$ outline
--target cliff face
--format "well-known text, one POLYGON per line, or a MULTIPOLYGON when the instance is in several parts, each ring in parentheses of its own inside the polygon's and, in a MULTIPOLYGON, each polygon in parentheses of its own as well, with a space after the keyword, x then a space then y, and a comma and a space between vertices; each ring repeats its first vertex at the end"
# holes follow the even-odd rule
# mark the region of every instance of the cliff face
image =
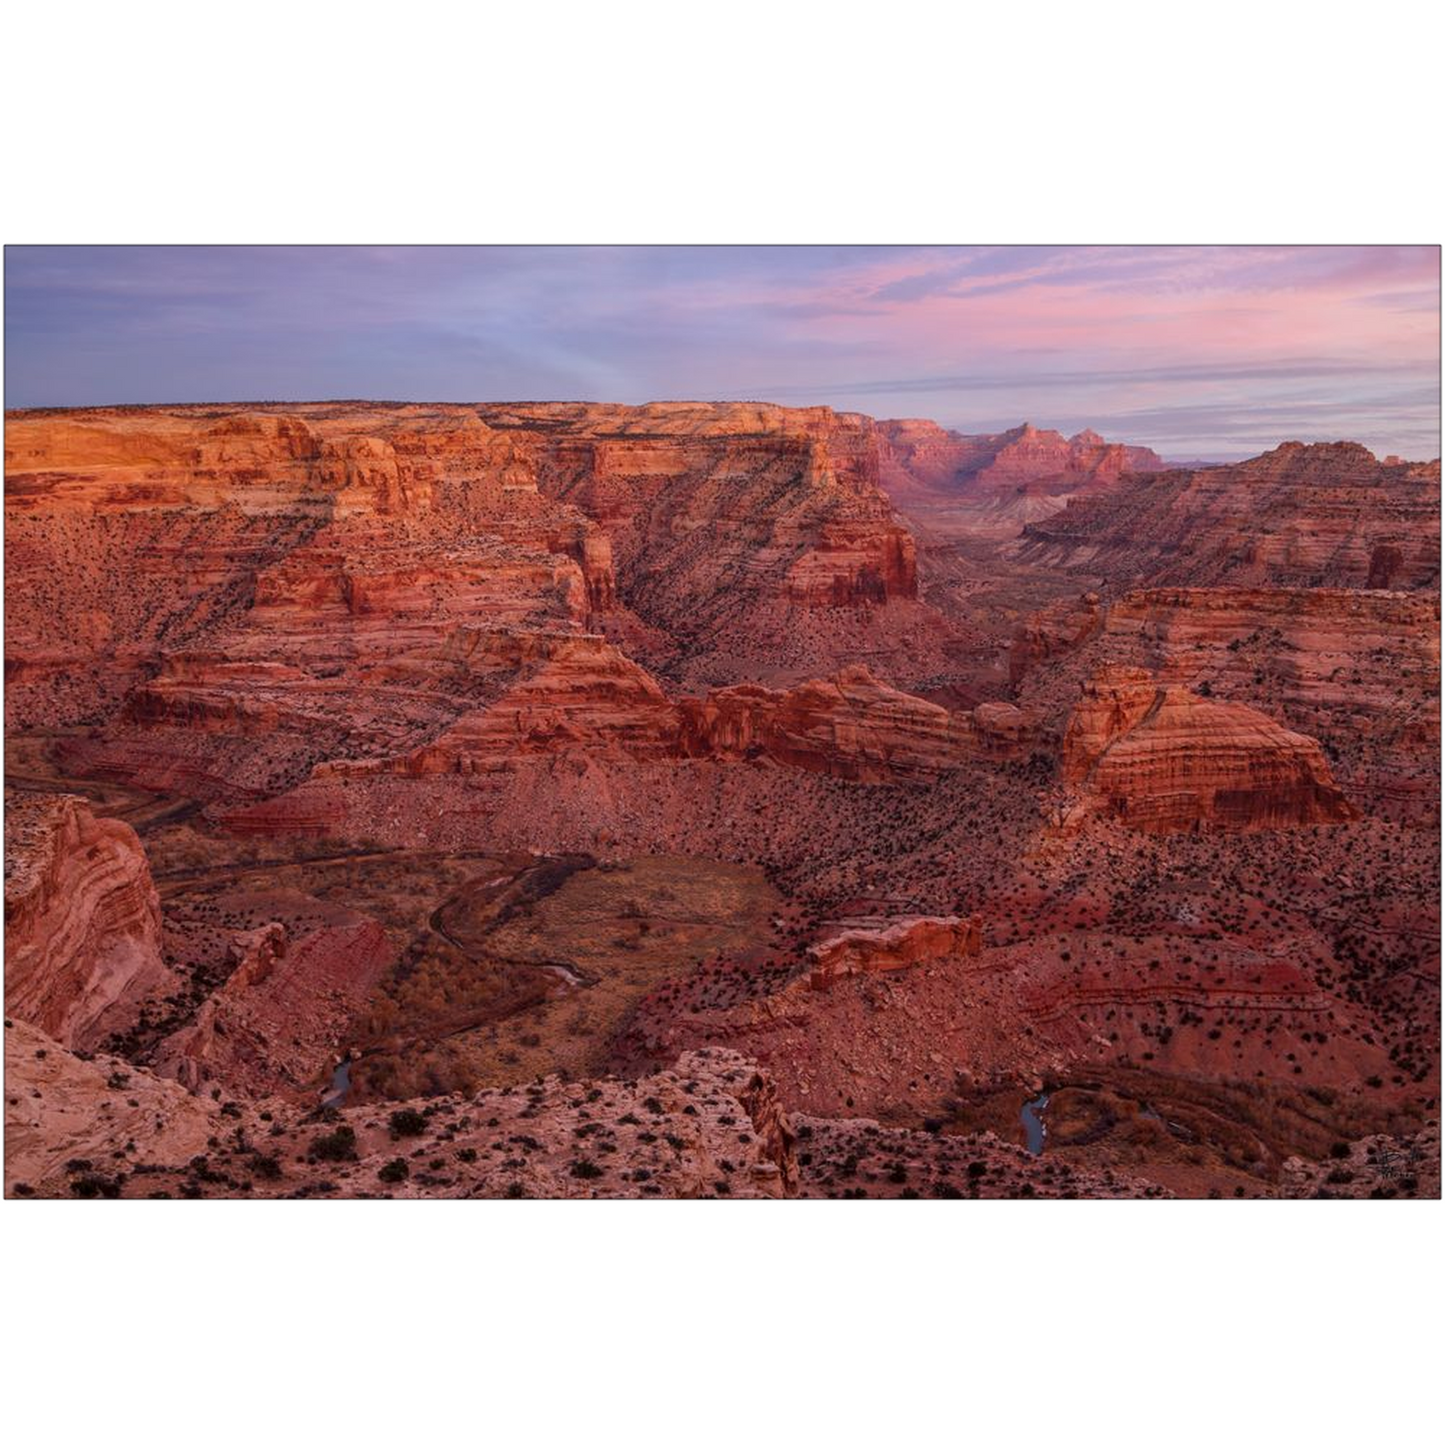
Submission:
POLYGON ((12 418, 7 428, 6 569, 14 579, 15 624, 7 634, 7 686, 22 725, 103 721, 178 654, 224 651, 231 659, 285 660, 317 679, 337 676, 337 665, 402 649, 480 611, 494 621, 534 616, 577 622, 609 611, 616 603, 609 544, 579 511, 538 493, 533 458, 517 438, 493 431, 466 408, 316 407, 283 414, 179 408, 12 418))
POLYGON ((418 749, 367 761, 337 761, 317 768, 317 778, 389 773, 417 776, 445 773, 475 774, 513 766, 520 760, 585 752, 652 758, 676 755, 679 722, 676 710, 655 680, 599 635, 462 628, 451 634, 439 648, 395 660, 388 671, 390 683, 446 689, 455 720, 418 749))
POLYGON ((1285 729, 1248 706, 1209 702, 1183 689, 1162 687, 1147 673, 1137 669, 1113 669, 1088 684, 1065 732, 1062 761, 1063 781, 1082 790, 1092 807, 1144 831, 1167 832, 1205 828, 1238 831, 1346 822, 1358 815, 1335 786, 1318 742, 1285 729))
POLYGON ((1018 555, 1026 561, 1105 576, 1117 585, 1262 586, 1341 587, 1406 590, 1439 586, 1440 464, 1381 463, 1365 448, 1353 443, 1307 445, 1288 443, 1239 465, 1128 478, 1113 490, 1073 501, 1057 515, 1030 523, 1019 542, 1018 555))
POLYGON ((1006 537, 1016 535, 1026 523, 1053 515, 1072 497, 1113 488, 1124 474, 1163 471, 1164 462, 1148 448, 1108 442, 1089 429, 1070 437, 1026 424, 998 434, 967 435, 945 430, 927 420, 880 421, 881 482, 898 507, 935 531, 1006 537))
POLYGON ((244 516, 306 515, 329 522, 351 519, 460 519, 518 531, 575 557, 604 602, 611 584, 604 536, 617 543, 627 585, 650 610, 667 610, 714 591, 720 576, 760 594, 780 589, 807 605, 873 604, 916 595, 909 534, 892 522, 890 502, 878 487, 878 440, 872 419, 822 408, 792 409, 758 404, 415 406, 325 404, 268 410, 180 408, 110 410, 12 418, 7 429, 7 504, 14 516, 102 516, 154 510, 237 508, 244 516), (646 550, 646 576, 637 565, 646 550))
POLYGON ((7 1014, 28 1021, 68 1046, 87 1049, 135 1022, 144 1000, 170 991, 177 982, 161 956, 159 902, 142 848, 133 830, 124 823, 96 818, 81 798, 59 795, 6 800, 6 928, 5 1003, 7 1014))
POLYGON ((879 444, 872 419, 822 408, 791 409, 757 404, 659 404, 641 408, 556 405, 481 409, 490 424, 532 437, 541 490, 578 507, 608 535, 617 564, 619 593, 647 624, 674 638, 673 663, 723 667, 750 635, 798 609, 876 609, 917 599, 914 538, 893 519, 891 502, 879 487, 879 444))
MULTIPOLYGON (((457 628, 604 631, 648 662, 703 681, 728 681, 760 657, 804 675, 860 649, 909 657, 922 674, 942 664, 943 622, 917 602, 913 542, 878 487, 874 424, 862 416, 761 406, 394 407, 338 404, 275 409, 156 408, 13 417, 7 435, 7 566, 13 579, 6 679, 13 721, 22 727, 105 723, 105 733, 65 745, 70 766, 208 800, 247 801, 293 786, 324 760, 389 758, 424 747, 474 708, 450 674, 428 677, 426 664, 457 628)), ((527 713, 547 703, 531 695, 518 703, 527 713)))

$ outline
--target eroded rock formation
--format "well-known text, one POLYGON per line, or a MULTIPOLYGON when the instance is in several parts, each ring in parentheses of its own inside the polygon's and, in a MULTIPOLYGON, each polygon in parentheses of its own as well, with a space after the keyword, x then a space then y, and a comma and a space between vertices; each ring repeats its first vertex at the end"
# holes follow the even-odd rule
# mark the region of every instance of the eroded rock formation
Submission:
POLYGON ((229 1092, 256 1096, 299 1090, 315 1082, 330 1067, 344 1031, 395 958, 395 947, 374 919, 337 910, 339 916, 292 938, 278 921, 238 935, 232 946, 235 967, 226 982, 203 1003, 192 1022, 167 1037, 158 1050, 153 1066, 160 1076, 175 1079, 193 1093, 223 1082, 229 1092))
POLYGON ((1164 684, 1182 686, 1218 701, 1242 702, 1321 742, 1339 786, 1364 809, 1427 822, 1438 815, 1440 647, 1439 600, 1435 593, 1386 593, 1340 588, 1216 588, 1152 588, 1126 593, 1103 605, 1064 606, 1036 617, 1022 627, 1010 653, 1011 669, 1020 703, 1047 717, 1061 716, 1071 707, 1081 683, 1108 666, 1144 667, 1164 684))
POLYGON ((1256 710, 1237 704, 1211 702, 1179 687, 1163 687, 1145 670, 1111 669, 1086 685, 1064 736, 1062 766, 1063 781, 1083 790, 1093 806, 1135 828, 1159 832, 1205 828, 1244 830, 1344 822, 1357 814, 1336 787, 1317 741, 1286 730, 1256 710))
POLYGON ((826 988, 839 979, 850 975, 892 972, 941 959, 970 956, 980 952, 982 936, 979 918, 903 916, 876 920, 865 926, 851 926, 834 932, 808 950, 811 967, 809 981, 814 988, 826 988))
POLYGON ((985 735, 1003 745, 1011 717, 991 710, 981 722, 897 690, 877 680, 864 665, 845 669, 832 679, 814 681, 782 693, 753 683, 719 691, 701 700, 683 699, 682 747, 689 755, 722 759, 766 758, 775 762, 862 781, 928 777, 961 764, 981 751, 979 739, 985 735))
POLYGON ((144 853, 133 829, 119 821, 96 818, 81 797, 42 795, 6 800, 5 1003, 7 1014, 32 1024, 69 1046, 87 1049, 134 1022, 145 1000, 168 991, 176 981, 161 956, 159 903, 144 853))
POLYGON ((219 1104, 192 1096, 177 1084, 115 1058, 82 1059, 46 1033, 16 1018, 7 1029, 5 1055, 5 1179, 7 1194, 59 1194, 98 1191, 104 1178, 108 1190, 120 1159, 122 1172, 136 1171, 137 1198, 148 1192, 144 1170, 179 1168, 204 1151, 219 1122, 219 1104))

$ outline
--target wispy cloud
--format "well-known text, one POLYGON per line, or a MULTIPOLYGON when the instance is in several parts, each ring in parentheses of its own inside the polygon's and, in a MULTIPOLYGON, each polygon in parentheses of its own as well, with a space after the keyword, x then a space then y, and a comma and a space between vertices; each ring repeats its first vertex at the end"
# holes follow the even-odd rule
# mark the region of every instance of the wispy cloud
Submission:
POLYGON ((1438 446, 1438 408, 1418 399, 1438 382, 1440 250, 1433 247, 977 247, 8 248, 5 256, 8 406, 279 396, 375 396, 424 399, 585 397, 632 402, 665 398, 769 397, 892 414, 931 415, 951 426, 989 428, 998 418, 1155 428, 1149 443, 1199 452, 1197 430, 1211 425, 1219 438, 1293 436, 1328 412, 1334 433, 1438 446))

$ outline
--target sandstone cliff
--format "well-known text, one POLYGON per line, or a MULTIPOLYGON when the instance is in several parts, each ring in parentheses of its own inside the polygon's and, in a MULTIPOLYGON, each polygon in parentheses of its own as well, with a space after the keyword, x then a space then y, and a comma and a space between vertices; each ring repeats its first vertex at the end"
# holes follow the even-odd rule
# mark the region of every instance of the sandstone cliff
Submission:
POLYGON ((449 674, 427 680, 422 665, 458 627, 599 631, 671 675, 714 685, 745 676, 810 676, 864 652, 895 658, 900 669, 926 676, 943 665, 949 627, 918 601, 913 541, 877 485, 878 447, 870 419, 826 410, 743 405, 451 407, 326 404, 281 409, 174 407, 13 416, 7 435, 7 562, 12 604, 7 641, 7 696, 19 726, 105 725, 100 734, 67 742, 64 762, 76 769, 212 801, 245 802, 292 787, 323 761, 391 758, 427 746, 473 708, 449 674))
POLYGON ((1083 682, 1108 666, 1144 667, 1163 684, 1182 686, 1219 701, 1237 702, 1261 709, 1284 725, 1321 741, 1341 789, 1369 812, 1428 822, 1438 817, 1440 631, 1438 595, 1427 593, 1389 593, 1337 588, 1218 588, 1151 588, 1127 593, 1106 604, 1083 602, 1042 613, 1020 628, 1009 658, 1019 703, 1051 719, 1069 711, 1083 682))
POLYGON ((121 822, 96 818, 81 798, 43 795, 6 801, 5 1004, 7 1014, 31 1023, 70 1047, 88 1048, 134 1023, 145 1000, 169 991, 177 982, 161 956, 159 903, 144 853, 133 829, 121 822))

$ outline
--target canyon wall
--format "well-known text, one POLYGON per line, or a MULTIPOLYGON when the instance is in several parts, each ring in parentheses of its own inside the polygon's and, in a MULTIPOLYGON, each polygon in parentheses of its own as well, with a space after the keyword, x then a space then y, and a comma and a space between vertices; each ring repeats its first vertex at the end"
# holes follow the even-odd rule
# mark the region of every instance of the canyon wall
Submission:
POLYGON ((133 830, 120 821, 96 818, 82 798, 60 795, 6 798, 5 1005, 7 1014, 29 1022, 70 1047, 89 1048, 134 1023, 145 1000, 168 993, 177 982, 161 955, 159 903, 145 855, 133 830))
POLYGON ((1074 499, 1055 515, 1029 523, 1018 542, 1017 555, 1030 563, 1107 577, 1117 586, 1143 585, 1348 587, 1404 591, 1439 587, 1440 463, 1379 462, 1365 447, 1349 442, 1308 445, 1290 441, 1257 458, 1234 465, 1130 476, 1113 489, 1074 499))

